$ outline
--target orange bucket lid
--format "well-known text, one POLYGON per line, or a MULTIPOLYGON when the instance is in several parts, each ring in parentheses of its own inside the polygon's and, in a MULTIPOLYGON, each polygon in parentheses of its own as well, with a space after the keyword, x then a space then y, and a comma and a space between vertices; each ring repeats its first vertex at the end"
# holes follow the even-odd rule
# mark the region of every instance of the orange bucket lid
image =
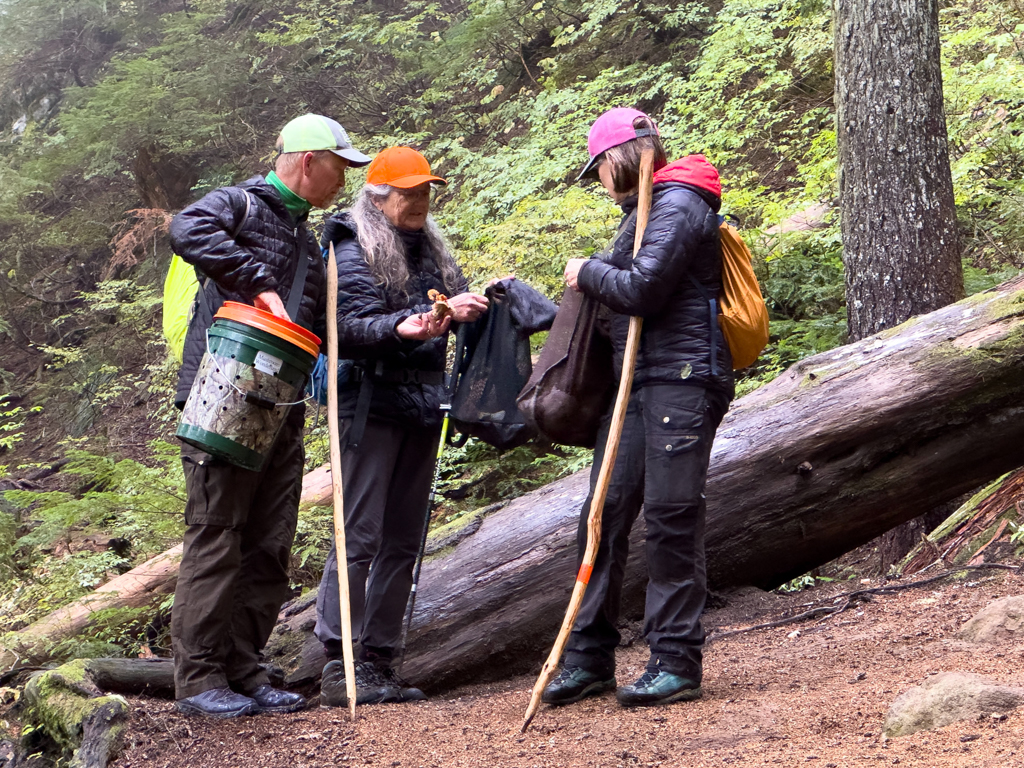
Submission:
POLYGON ((269 312, 240 302, 226 301, 214 317, 233 321, 256 328, 278 337, 300 348, 316 358, 319 354, 320 340, 315 334, 292 322, 275 316, 269 312))

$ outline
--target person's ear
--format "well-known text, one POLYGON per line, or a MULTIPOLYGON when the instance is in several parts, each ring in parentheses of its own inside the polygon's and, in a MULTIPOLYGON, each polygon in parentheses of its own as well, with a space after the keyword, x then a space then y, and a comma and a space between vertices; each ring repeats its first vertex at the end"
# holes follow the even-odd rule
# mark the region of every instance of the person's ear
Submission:
POLYGON ((314 152, 308 151, 303 154, 302 161, 302 171, 304 176, 309 176, 311 172, 311 167, 315 160, 314 152))

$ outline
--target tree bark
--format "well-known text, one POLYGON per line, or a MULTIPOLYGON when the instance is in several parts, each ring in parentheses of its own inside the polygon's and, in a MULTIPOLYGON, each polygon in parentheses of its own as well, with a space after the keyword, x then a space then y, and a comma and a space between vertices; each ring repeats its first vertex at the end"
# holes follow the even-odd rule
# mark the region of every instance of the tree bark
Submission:
MULTIPOLYGON (((707 555, 709 584, 717 589, 750 584, 769 589, 822 564, 1024 462, 1024 279, 940 310, 873 337, 802 361, 775 381, 737 402, 721 426, 712 455, 708 486, 707 555)), ((449 553, 424 565, 403 675, 433 690, 537 669, 556 632, 574 581, 576 566, 575 530, 589 484, 586 471, 519 498, 489 515, 449 553)), ((285 607, 267 656, 285 669, 288 682, 297 685, 316 681, 323 663, 322 651, 312 634, 315 594, 285 607)), ((642 615, 645 579, 642 524, 634 529, 622 604, 626 616, 642 615)))
POLYGON ((836 0, 834 17, 837 127, 840 166, 839 187, 850 341, 855 341, 962 298, 963 282, 942 92, 938 0, 836 0))

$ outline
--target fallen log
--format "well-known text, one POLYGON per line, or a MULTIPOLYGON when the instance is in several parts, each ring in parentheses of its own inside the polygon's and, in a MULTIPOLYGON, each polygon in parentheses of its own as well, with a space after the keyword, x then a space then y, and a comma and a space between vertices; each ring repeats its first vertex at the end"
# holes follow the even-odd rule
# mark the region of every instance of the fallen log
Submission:
MULTIPOLYGON (((737 402, 721 427, 713 453, 708 488, 707 560, 710 585, 717 590, 739 585, 776 586, 870 540, 889 529, 1024 463, 1024 281, 1019 279, 864 340, 799 362, 770 384, 737 402)), ((515 500, 482 520, 477 530, 423 569, 403 674, 434 691, 472 680, 493 679, 538 668, 567 602, 575 572, 577 515, 587 493, 587 473, 579 473, 515 500)), ((295 686, 316 682, 324 658, 312 635, 314 600, 308 595, 285 609, 267 651, 295 686)), ((634 532, 623 597, 625 615, 642 613, 645 574, 642 559, 642 524, 634 532)))

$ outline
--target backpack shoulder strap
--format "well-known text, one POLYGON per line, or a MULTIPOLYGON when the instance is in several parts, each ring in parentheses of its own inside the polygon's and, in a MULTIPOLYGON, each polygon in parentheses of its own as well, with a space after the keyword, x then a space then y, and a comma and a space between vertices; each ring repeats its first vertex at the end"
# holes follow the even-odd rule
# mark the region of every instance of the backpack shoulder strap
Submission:
MULTIPOLYGON (((208 297, 205 293, 211 282, 211 278, 207 275, 200 285, 198 292, 198 300, 200 308, 203 312, 204 321, 208 325, 212 323, 213 311, 208 297)), ((245 198, 245 210, 243 216, 235 228, 232 232, 232 238, 236 239, 246 224, 250 215, 252 207, 252 197, 248 190, 241 189, 245 198)))

